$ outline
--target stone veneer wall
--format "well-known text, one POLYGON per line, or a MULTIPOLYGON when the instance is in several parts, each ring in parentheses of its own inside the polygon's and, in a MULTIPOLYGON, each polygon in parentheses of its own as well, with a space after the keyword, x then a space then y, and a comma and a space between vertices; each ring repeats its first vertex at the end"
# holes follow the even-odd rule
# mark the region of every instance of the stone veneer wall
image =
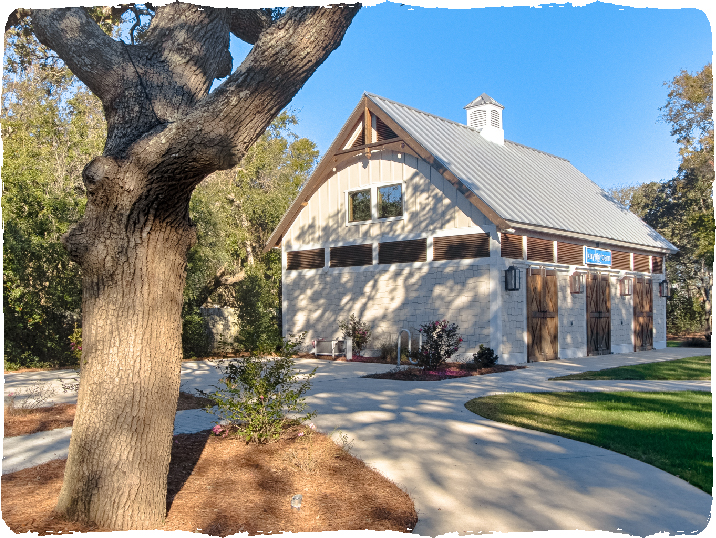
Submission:
POLYGON ((499 281, 502 298, 502 353, 499 358, 499 364, 515 364, 527 362, 526 335, 526 289, 525 272, 522 268, 522 281, 519 291, 505 291, 505 270, 501 267, 499 271, 500 277, 499 281))
POLYGON ((661 349, 666 347, 667 334, 666 331, 666 298, 659 295, 659 284, 663 278, 663 274, 654 274, 652 278, 653 304, 653 327, 654 331, 653 340, 653 345, 655 349, 661 349))
POLYGON ((352 312, 371 324, 373 337, 369 347, 375 348, 384 340, 396 341, 399 329, 408 328, 414 337, 421 323, 444 319, 459 324, 463 343, 456 360, 469 360, 480 345, 490 346, 490 269, 488 265, 437 266, 426 262, 418 267, 374 266, 361 270, 334 270, 290 271, 284 272, 283 291, 283 323, 284 333, 307 331, 307 350, 311 341, 320 338, 330 339, 341 336, 337 320, 348 318, 352 312))
POLYGON ((619 281, 624 275, 610 277, 611 322, 611 349, 612 353, 626 353, 633 352, 634 348, 633 335, 633 296, 619 296, 619 281))
POLYGON ((557 271, 558 289, 558 326, 559 358, 566 359, 587 356, 586 322, 586 293, 574 294, 570 292, 569 272, 557 271))

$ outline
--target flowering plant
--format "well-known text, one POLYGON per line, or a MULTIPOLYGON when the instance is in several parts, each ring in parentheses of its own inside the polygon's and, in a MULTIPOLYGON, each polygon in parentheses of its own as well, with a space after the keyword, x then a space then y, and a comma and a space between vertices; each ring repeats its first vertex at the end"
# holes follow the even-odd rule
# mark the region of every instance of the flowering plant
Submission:
POLYGON ((353 343, 353 347, 357 355, 361 355, 364 348, 365 349, 371 337, 371 330, 370 326, 367 322, 363 322, 360 318, 356 317, 355 314, 351 314, 348 320, 338 320, 338 325, 343 334, 344 338, 351 338, 353 343))
POLYGON ((81 359, 82 347, 82 329, 75 325, 73 333, 69 336, 71 352, 73 356, 77 361, 79 363, 81 359))
POLYGON ((423 336, 423 342, 419 350, 413 352, 413 357, 424 370, 432 369, 436 368, 448 360, 452 355, 458 351, 463 340, 458 333, 459 329, 458 325, 444 320, 425 323, 421 325, 419 331, 423 336))

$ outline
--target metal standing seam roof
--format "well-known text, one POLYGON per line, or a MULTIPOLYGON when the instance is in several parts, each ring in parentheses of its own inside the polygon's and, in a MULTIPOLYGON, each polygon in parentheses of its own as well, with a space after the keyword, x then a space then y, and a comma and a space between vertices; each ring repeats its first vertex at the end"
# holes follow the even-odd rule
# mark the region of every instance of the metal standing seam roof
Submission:
POLYGON ((531 225, 578 233, 677 252, 676 247, 610 196, 565 159, 507 140, 503 146, 484 139, 476 129, 413 108, 373 94, 365 94, 419 143, 436 157, 468 188, 503 218, 511 223, 531 225))

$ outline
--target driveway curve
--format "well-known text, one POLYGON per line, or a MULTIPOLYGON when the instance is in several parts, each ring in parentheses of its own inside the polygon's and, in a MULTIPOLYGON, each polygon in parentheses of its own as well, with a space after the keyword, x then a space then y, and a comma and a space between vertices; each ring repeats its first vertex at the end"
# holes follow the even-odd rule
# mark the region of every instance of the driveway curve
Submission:
MULTIPOLYGON (((694 534, 705 530, 709 521, 713 497, 678 478, 642 462, 588 444, 484 419, 464 409, 464 403, 475 397, 504 392, 587 390, 710 390, 710 381, 547 381, 549 377, 622 365, 666 360, 708 353, 705 349, 673 348, 664 350, 529 364, 529 368, 500 374, 434 382, 407 382, 361 378, 367 373, 385 371, 391 367, 377 364, 343 363, 311 359, 297 360, 300 369, 319 368, 308 398, 309 407, 319 412, 315 422, 325 434, 339 428, 354 441, 352 452, 410 492, 420 516, 414 534, 436 536, 452 532, 463 534, 495 531, 600 530, 643 536, 664 532, 671 534, 694 534)), ((182 390, 205 389, 218 382, 218 374, 210 363, 184 363, 182 370, 182 390)), ((178 412, 175 431, 198 431, 212 426, 213 416, 200 411, 178 412)), ((42 453, 40 434, 4 440, 4 453, 42 453)), ((21 388, 29 378, 44 379, 44 375, 5 374, 5 392, 21 388)), ((3 458, 3 472, 36 464, 37 455, 18 463, 3 458)), ((57 453, 57 434, 51 452, 57 453)))

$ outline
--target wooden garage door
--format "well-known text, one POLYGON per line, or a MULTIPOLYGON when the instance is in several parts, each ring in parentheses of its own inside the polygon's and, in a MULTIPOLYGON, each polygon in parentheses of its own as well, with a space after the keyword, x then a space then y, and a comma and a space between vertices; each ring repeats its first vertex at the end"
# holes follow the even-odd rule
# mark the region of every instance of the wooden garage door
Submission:
POLYGON ((530 268, 527 272, 527 287, 526 292, 527 298, 528 352, 528 362, 551 360, 558 358, 558 316, 557 283, 556 271, 530 268))
POLYGON ((587 318, 587 355, 602 355, 611 353, 610 331, 611 327, 609 275, 592 273, 587 275, 586 292, 587 318))
POLYGON ((635 351, 643 351, 652 349, 653 345, 653 313, 652 280, 642 277, 635 279, 633 295, 634 295, 634 333, 635 351))

